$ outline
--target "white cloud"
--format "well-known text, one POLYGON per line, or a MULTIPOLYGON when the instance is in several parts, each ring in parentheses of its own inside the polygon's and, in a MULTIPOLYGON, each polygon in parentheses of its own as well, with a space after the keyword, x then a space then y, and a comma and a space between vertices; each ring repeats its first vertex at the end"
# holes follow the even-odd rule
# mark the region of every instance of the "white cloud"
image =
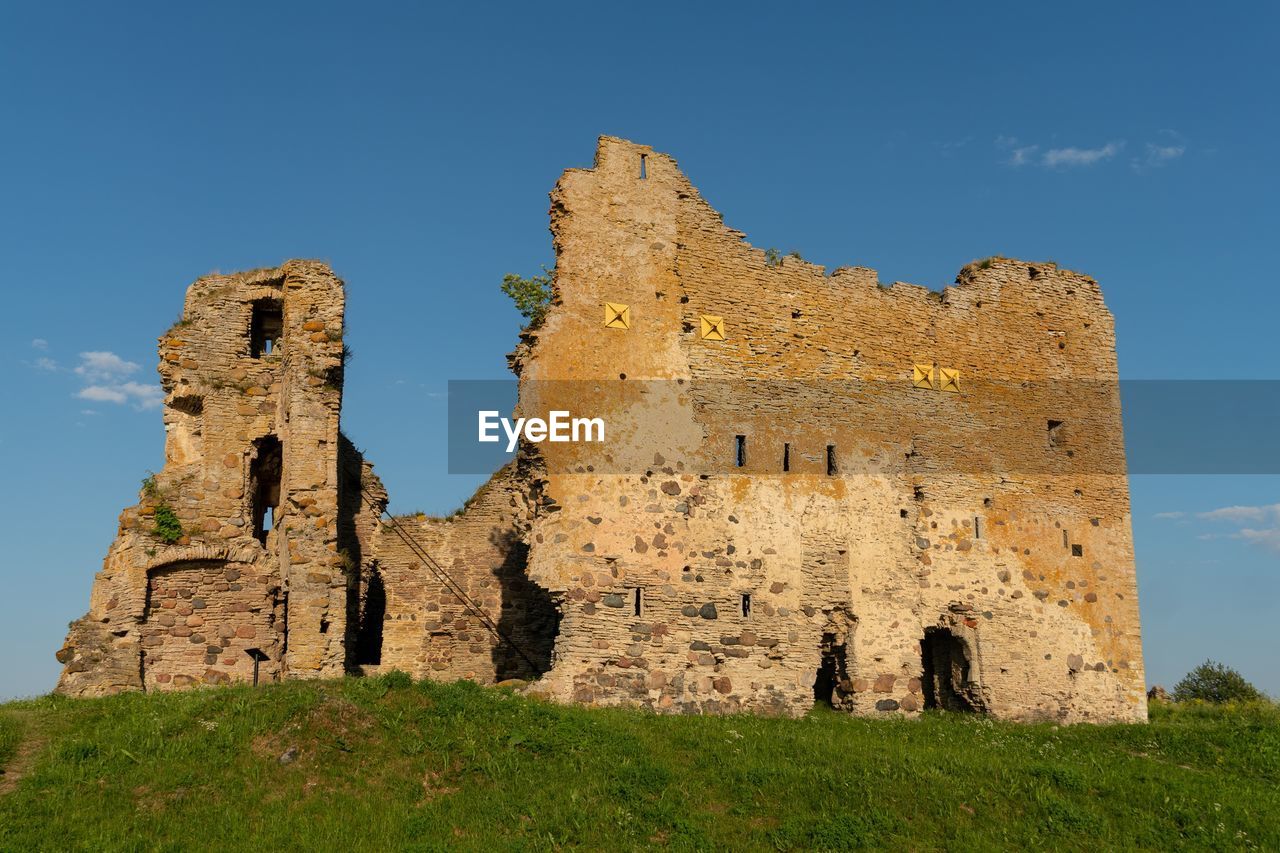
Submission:
POLYGON ((1032 162, 1035 153, 1039 147, 1035 145, 1017 147, 1012 150, 1008 162, 1011 166, 1022 166, 1032 162))
POLYGON ((1182 157, 1187 150, 1185 141, 1181 134, 1169 129, 1165 129, 1158 132, 1159 141, 1146 143, 1142 154, 1131 159, 1131 165, 1134 170, 1140 173, 1165 166, 1182 157))
MULTIPOLYGON (((1092 166, 1116 158, 1125 148, 1126 140, 1113 140, 1099 147, 1066 146, 1044 149, 1039 144, 1023 144, 1017 137, 1001 135, 995 138, 995 146, 1008 151, 1006 165, 1017 167, 1037 165, 1053 169, 1079 168, 1092 166)), ((1145 142, 1142 151, 1128 160, 1135 172, 1144 172, 1165 166, 1181 158, 1188 149, 1183 137, 1174 130, 1162 129, 1156 135, 1156 141, 1145 142)))
POLYGON ((1242 539, 1252 544, 1280 553, 1280 526, 1266 529, 1256 529, 1246 528, 1239 531, 1235 538, 1242 539))
POLYGON ((80 352, 81 363, 75 368, 75 372, 90 382, 112 382, 139 370, 138 364, 124 360, 113 352, 105 351, 80 352))
POLYGON ((1272 516, 1280 523, 1280 503, 1271 505, 1251 506, 1231 506, 1197 514, 1199 518, 1214 521, 1226 521, 1240 523, 1251 521, 1263 521, 1272 516))
POLYGON ((1133 158, 1132 165, 1136 170, 1142 171, 1161 167, 1181 157, 1185 152, 1185 146, 1179 145, 1156 145, 1148 142, 1145 147, 1145 152, 1142 157, 1133 158))
POLYGON ((1267 505, 1247 506, 1238 505, 1197 513, 1197 518, 1209 521, 1223 522, 1240 526, 1240 530, 1230 533, 1208 533, 1200 535, 1202 539, 1221 538, 1229 538, 1244 541, 1250 544, 1280 553, 1280 503, 1267 505), (1248 527, 1243 527, 1247 523, 1252 525, 1248 527))
MULTIPOLYGON (((141 369, 138 364, 127 360, 110 351, 86 351, 79 354, 79 363, 73 368, 62 368, 55 359, 44 355, 38 357, 32 362, 22 362, 38 370, 50 373, 74 373, 80 380, 82 387, 72 395, 75 399, 118 405, 129 405, 138 410, 153 409, 163 402, 164 393, 159 385, 141 383, 129 377, 141 369)), ((40 337, 31 342, 32 348, 42 351, 48 350, 48 342, 40 337)), ((80 414, 86 416, 98 415, 95 409, 81 409, 80 414)))
POLYGON ((1094 148, 1086 148, 1070 146, 1044 149, 1040 144, 1024 144, 1017 137, 1000 135, 995 140, 995 145, 1009 152, 1005 163, 1010 166, 1017 167, 1036 165, 1054 169, 1091 166, 1115 157, 1122 151, 1126 144, 1124 140, 1111 141, 1100 147, 1094 148))
POLYGON ((1037 145, 1020 145, 1020 139, 1012 136, 998 135, 995 140, 995 146, 1009 150, 1009 154, 1006 164, 1014 167, 1026 165, 1031 162, 1034 152, 1039 149, 1037 145))
POLYGON ((1185 517, 1186 513, 1181 511, 1172 511, 1170 512, 1164 512, 1156 513, 1153 517, 1156 519, 1179 519, 1185 517))
POLYGON ((1090 166, 1113 157, 1120 152, 1124 145, 1124 141, 1113 141, 1099 148, 1084 148, 1070 147, 1050 149, 1043 154, 1042 163, 1049 168, 1090 166))
POLYGON ((130 381, 120 386, 132 399, 136 400, 139 408, 153 408, 160 405, 163 400, 164 394, 160 386, 140 383, 130 381))
POLYGON ((76 394, 76 398, 98 402, 104 402, 118 404, 132 403, 136 409, 149 409, 160 405, 163 399, 163 390, 158 386, 129 381, 121 383, 88 385, 76 394))
POLYGON ((119 404, 125 403, 128 398, 124 392, 116 388, 112 387, 91 385, 82 389, 76 394, 77 398, 99 402, 107 402, 119 404))

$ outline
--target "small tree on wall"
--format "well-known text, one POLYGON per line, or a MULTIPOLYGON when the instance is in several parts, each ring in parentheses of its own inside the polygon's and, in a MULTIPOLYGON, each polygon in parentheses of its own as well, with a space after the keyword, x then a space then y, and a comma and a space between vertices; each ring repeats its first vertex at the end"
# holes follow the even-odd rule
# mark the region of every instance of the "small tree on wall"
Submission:
POLYGON ((527 320, 526 328, 533 329, 538 328, 544 320, 552 300, 552 283, 554 275, 554 268, 548 269, 543 266, 543 273, 525 278, 509 272, 504 276, 501 286, 502 291, 512 299, 517 310, 527 320))
POLYGON ((1194 669, 1174 687, 1173 698, 1177 701, 1199 700, 1215 703, 1235 701, 1255 701, 1263 698, 1263 694, 1235 670, 1212 660, 1208 660, 1194 669))

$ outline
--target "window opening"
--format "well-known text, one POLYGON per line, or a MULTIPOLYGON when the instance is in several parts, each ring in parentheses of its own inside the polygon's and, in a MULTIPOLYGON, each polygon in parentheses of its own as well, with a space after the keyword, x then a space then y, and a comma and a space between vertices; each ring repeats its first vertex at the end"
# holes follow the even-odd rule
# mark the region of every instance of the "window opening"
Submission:
POLYGON ((250 356, 256 358, 278 353, 283 330, 283 304, 277 299, 264 299, 253 302, 250 330, 250 356))
POLYGON ((282 469, 282 450, 280 440, 272 434, 255 441, 255 453, 251 463, 250 472, 251 511, 255 538, 265 545, 268 533, 274 528, 276 520, 274 516, 279 507, 282 469))
POLYGON ((1064 426, 1064 421, 1051 419, 1047 421, 1047 428, 1049 447, 1056 447, 1061 446, 1065 439, 1064 426))

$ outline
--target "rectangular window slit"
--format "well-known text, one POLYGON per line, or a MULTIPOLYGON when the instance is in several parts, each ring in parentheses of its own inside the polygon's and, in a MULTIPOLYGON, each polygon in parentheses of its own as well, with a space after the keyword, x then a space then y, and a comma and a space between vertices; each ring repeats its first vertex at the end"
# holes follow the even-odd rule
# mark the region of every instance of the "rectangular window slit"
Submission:
POLYGON ((640 156, 640 179, 643 180, 647 179, 647 155, 643 153, 640 156))
POLYGON ((981 521, 980 517, 975 516, 973 520, 974 539, 981 539, 981 521))
POLYGON ((826 463, 828 476, 835 476, 837 472, 836 450, 835 445, 827 445, 826 450, 826 463))
POLYGON ((737 435, 735 438, 736 442, 735 457, 735 461, 736 467, 741 467, 745 466, 746 456, 746 435, 737 435))
POLYGON ((740 612, 742 617, 746 618, 750 617, 751 611, 751 596, 748 592, 741 595, 740 606, 740 612))
POLYGON ((1062 533, 1063 547, 1065 548, 1069 547, 1069 535, 1068 531, 1064 529, 1062 533))
POLYGON ((1047 428, 1049 447, 1058 447, 1063 443, 1065 436, 1063 429, 1065 421, 1049 419, 1047 422, 1047 428))
POLYGON ((632 589, 632 603, 633 615, 637 617, 642 616, 643 604, 643 588, 637 587, 632 589))
POLYGON ((283 307, 281 301, 274 299, 261 299, 252 304, 250 331, 250 357, 257 358, 275 353, 279 350, 279 342, 283 332, 283 307))
POLYGON ((1083 557, 1083 548, 1081 544, 1071 544, 1071 555, 1074 557, 1083 557))
POLYGON ((790 472, 790 443, 784 443, 783 460, 783 472, 790 472))

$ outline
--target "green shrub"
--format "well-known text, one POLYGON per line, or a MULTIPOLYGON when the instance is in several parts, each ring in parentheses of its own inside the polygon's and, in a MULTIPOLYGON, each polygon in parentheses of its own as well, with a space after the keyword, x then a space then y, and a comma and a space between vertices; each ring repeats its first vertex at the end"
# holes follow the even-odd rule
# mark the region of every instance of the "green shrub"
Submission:
POLYGON ((1263 698, 1262 694, 1237 671, 1217 662, 1208 660, 1194 669, 1175 686, 1172 697, 1179 702, 1197 700, 1215 703, 1236 702, 1250 702, 1263 698))
POLYGON ((162 503, 156 507, 152 532, 155 536, 168 544, 175 544, 183 535, 183 528, 177 515, 171 507, 162 503))
POLYGON ((512 299, 517 310, 528 321, 525 328, 534 329, 541 325, 551 304, 553 296, 552 284, 554 275, 554 268, 550 269, 543 267, 543 274, 524 278, 512 273, 505 274, 500 289, 512 299))

